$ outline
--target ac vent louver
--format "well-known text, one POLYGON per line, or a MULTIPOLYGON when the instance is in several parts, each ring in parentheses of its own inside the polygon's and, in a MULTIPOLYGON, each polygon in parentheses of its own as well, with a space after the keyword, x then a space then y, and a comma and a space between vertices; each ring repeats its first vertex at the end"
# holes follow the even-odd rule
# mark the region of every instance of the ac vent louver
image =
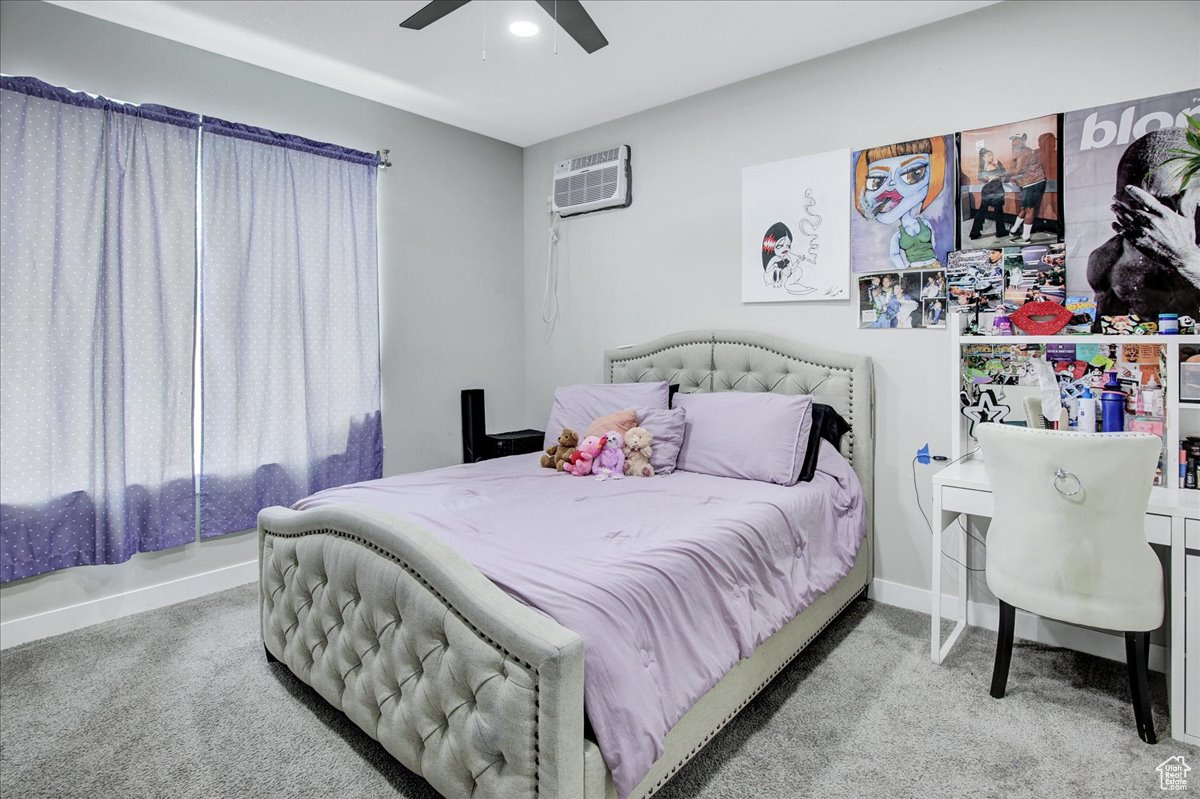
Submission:
POLYGON ((631 202, 631 171, 628 145, 623 145, 557 162, 555 169, 553 197, 554 210, 562 216, 570 216, 611 207, 628 207, 631 202))

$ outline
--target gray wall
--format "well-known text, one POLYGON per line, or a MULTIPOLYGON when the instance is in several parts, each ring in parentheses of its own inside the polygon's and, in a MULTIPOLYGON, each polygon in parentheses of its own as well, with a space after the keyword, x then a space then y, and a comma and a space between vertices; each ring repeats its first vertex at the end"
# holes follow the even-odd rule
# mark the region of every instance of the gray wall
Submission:
MULTIPOLYGON (((846 303, 743 306, 739 298, 740 170, 746 166, 844 147, 861 147, 1007 122, 1087 106, 1200 86, 1200 3, 1008 2, 535 145, 525 151, 525 350, 528 423, 544 425, 555 384, 602 380, 602 350, 688 328, 723 327, 762 331, 874 356, 877 382, 877 576, 885 581, 927 589, 930 583, 929 532, 914 499, 910 464, 917 448, 928 441, 936 452, 948 449, 952 402, 950 355, 946 331, 858 331, 854 311, 846 303), (633 207, 563 221, 560 240, 562 317, 548 342, 538 315, 545 271, 548 192, 555 160, 620 144, 633 147, 633 207)), ((917 472, 923 499, 929 501, 929 467, 917 472)))
MULTIPOLYGON (((461 458, 458 390, 469 386, 487 389, 490 429, 512 429, 522 416, 523 380, 522 210, 519 203, 523 153, 517 147, 380 104, 41 2, 0 2, 0 71, 134 102, 153 102, 369 151, 389 146, 394 167, 379 174, 380 279, 385 475, 455 463, 461 458)), ((230 566, 255 558, 253 542, 243 537, 139 557, 120 566, 70 570, 4 587, 1 617, 6 620, 230 566)))

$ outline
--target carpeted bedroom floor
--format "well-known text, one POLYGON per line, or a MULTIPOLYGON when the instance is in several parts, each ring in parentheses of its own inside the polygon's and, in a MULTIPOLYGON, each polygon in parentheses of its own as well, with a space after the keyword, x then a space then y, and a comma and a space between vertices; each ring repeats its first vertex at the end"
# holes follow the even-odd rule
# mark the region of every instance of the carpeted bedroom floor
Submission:
MULTIPOLYGON (((1160 745, 1144 746, 1134 730, 1123 665, 1081 654, 1018 642, 1007 697, 999 702, 988 697, 993 634, 972 628, 942 668, 928 660, 928 616, 861 601, 805 652, 658 795, 667 798, 744 799, 810 797, 1128 797, 1161 795, 1155 766, 1178 753, 1200 764, 1197 750, 1168 738, 1163 675, 1152 680, 1160 745)), ((172 797, 194 799, 225 797, 389 797, 434 799, 431 789, 281 667, 267 665, 258 636, 255 586, 244 587, 0 652, 0 794, 6 797, 172 797)), ((1200 791, 1200 777, 1185 795, 1200 791)))

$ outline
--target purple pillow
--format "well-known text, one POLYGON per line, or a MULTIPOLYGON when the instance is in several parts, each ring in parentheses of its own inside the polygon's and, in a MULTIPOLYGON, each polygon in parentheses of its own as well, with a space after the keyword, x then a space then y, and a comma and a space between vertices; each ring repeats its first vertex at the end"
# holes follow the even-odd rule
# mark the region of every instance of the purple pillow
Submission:
POLYGON ((680 450, 684 439, 686 411, 681 407, 672 409, 644 408, 637 408, 638 424, 650 431, 653 436, 650 461, 656 475, 666 475, 675 470, 680 450))
POLYGON ((726 477, 756 480, 790 486, 797 482, 803 465, 812 424, 812 395, 788 395, 769 393, 730 392, 675 394, 674 407, 686 410, 685 433, 677 464, 680 470, 726 477))
POLYGON ((563 428, 572 428, 582 437, 590 424, 599 417, 625 409, 640 408, 668 409, 668 383, 663 382, 649 383, 578 384, 558 387, 555 392, 550 416, 545 429, 544 448, 555 444, 563 428))

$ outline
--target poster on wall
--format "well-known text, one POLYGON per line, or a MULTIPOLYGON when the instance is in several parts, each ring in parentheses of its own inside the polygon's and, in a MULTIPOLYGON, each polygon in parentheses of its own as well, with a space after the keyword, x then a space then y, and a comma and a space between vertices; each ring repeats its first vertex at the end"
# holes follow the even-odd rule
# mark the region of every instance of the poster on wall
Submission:
POLYGON ((944 328, 946 324, 947 301, 946 274, 943 270, 913 270, 899 271, 857 276, 859 328, 898 329, 944 328))
POLYGON ((742 299, 744 303, 845 300, 849 289, 848 256, 849 212, 845 200, 851 190, 845 168, 849 150, 837 150, 742 169, 742 253, 741 257, 742 299))
POLYGON ((1056 114, 1023 121, 962 132, 959 136, 959 165, 958 220, 963 245, 975 248, 1004 247, 1012 245, 1047 244, 1059 241, 1062 235, 1060 117, 1056 114))
POLYGON ((855 151, 851 158, 853 193, 850 231, 852 268, 855 273, 883 272, 893 270, 944 268, 947 253, 955 249, 954 189, 956 172, 953 135, 945 135, 919 139, 855 151))
POLYGON ((1187 117, 1200 114, 1200 89, 1069 112, 1065 115, 1064 128, 1065 214, 1067 237, 1067 292, 1070 297, 1095 301, 1094 330, 1112 329, 1105 322, 1132 317, 1155 324, 1160 313, 1175 313, 1195 318, 1200 311, 1200 183, 1196 178, 1184 189, 1179 162, 1171 160, 1175 150, 1185 148, 1187 117))

